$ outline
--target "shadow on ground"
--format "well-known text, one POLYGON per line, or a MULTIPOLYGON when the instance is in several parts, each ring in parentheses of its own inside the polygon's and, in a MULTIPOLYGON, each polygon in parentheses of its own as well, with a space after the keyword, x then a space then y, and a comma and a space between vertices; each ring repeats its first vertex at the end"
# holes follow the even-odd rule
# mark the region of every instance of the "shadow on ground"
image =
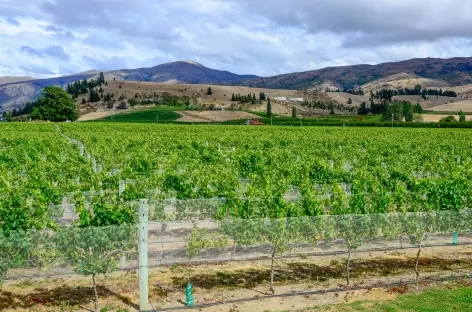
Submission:
MULTIPOLYGON (((187 276, 172 277, 172 287, 175 289, 184 289, 188 281, 198 288, 208 289, 224 287, 253 288, 258 285, 269 282, 270 278, 270 269, 248 269, 232 271, 226 271, 222 270, 192 275, 191 270, 187 276)), ((324 282, 331 279, 342 279, 346 277, 345 265, 345 261, 332 261, 329 265, 321 266, 314 263, 305 262, 301 263, 296 262, 284 264, 276 268, 274 281, 279 284, 284 284, 315 281, 320 282, 324 282)), ((390 259, 355 260, 351 262, 350 269, 351 278, 363 278, 383 276, 392 276, 403 274, 414 273, 414 267, 415 259, 409 258, 392 258, 390 259)), ((461 259, 446 259, 434 257, 420 259, 419 266, 421 272, 451 271, 455 269, 464 268, 472 268, 472 261, 461 259)))
MULTIPOLYGON (((23 295, 15 294, 6 290, 0 290, 0 311, 8 309, 30 309, 37 306, 60 306, 66 303, 68 306, 80 306, 93 305, 94 299, 94 293, 92 287, 82 287, 63 286, 53 289, 37 288, 31 294, 23 295)), ((103 286, 97 286, 99 298, 103 298, 114 297, 129 306, 135 309, 139 309, 139 307, 131 302, 128 298, 114 292, 103 286)))

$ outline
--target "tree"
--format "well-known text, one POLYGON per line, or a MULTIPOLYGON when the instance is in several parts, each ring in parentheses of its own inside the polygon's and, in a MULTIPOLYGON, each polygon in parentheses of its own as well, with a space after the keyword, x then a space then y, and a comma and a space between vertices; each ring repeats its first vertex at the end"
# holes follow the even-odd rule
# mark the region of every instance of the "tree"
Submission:
POLYGON ((442 122, 448 123, 451 122, 457 122, 456 118, 453 116, 448 116, 443 118, 439 121, 442 122))
POLYGON ((235 94, 232 94, 231 102, 232 101, 236 101, 236 99, 235 94))
POLYGON ((369 111, 366 106, 366 103, 364 102, 362 102, 358 110, 358 115, 366 115, 370 112, 369 111))
POLYGON ((93 103, 95 102, 99 102, 100 100, 100 96, 98 92, 93 89, 90 89, 89 96, 89 101, 93 103))
POLYGON ((422 114, 420 114, 414 113, 413 116, 413 121, 416 122, 423 122, 424 120, 424 118, 422 114))
POLYGON ((84 98, 82 98, 81 102, 82 104, 86 104, 86 99, 84 98))
POLYGON ((297 118, 297 109, 294 105, 292 108, 292 118, 297 118))
POLYGON ((413 108, 411 103, 407 101, 403 101, 402 103, 403 109, 403 115, 405 119, 406 122, 412 122, 413 120, 413 108))
POLYGON ((207 95, 212 95, 213 94, 212 89, 211 87, 208 87, 207 91, 207 95))
POLYGON ((37 101, 37 107, 35 107, 31 116, 34 119, 54 121, 59 122, 69 120, 73 121, 78 119, 78 111, 76 103, 66 91, 59 87, 47 87, 42 90, 41 97, 37 101))
POLYGON ((460 122, 464 122, 466 121, 466 117, 465 113, 461 110, 459 113, 459 120, 460 122))
POLYGON ((92 276, 92 284, 95 296, 95 312, 100 311, 97 287, 96 276, 100 274, 106 274, 115 271, 119 260, 125 252, 133 248, 136 229, 136 225, 120 225, 122 226, 100 227, 90 227, 82 228, 72 227, 60 229, 56 235, 56 245, 58 250, 69 262, 76 272, 85 276, 92 276))
POLYGON ((335 115, 335 111, 334 104, 332 103, 330 103, 329 107, 330 111, 330 115, 335 115))
POLYGON ((271 103, 270 98, 268 98, 266 110, 267 110, 267 117, 270 117, 268 118, 272 117, 272 107, 271 103))
POLYGON ((351 105, 353 103, 352 98, 349 98, 347 102, 347 104, 351 105))
POLYGON ((414 113, 421 114, 424 112, 423 108, 420 103, 417 103, 414 108, 414 113))
POLYGON ((414 86, 414 88, 416 95, 421 95, 422 86, 418 84, 414 86))
POLYGON ((105 79, 104 74, 103 72, 100 72, 99 76, 97 81, 99 85, 103 84, 105 83, 105 79))

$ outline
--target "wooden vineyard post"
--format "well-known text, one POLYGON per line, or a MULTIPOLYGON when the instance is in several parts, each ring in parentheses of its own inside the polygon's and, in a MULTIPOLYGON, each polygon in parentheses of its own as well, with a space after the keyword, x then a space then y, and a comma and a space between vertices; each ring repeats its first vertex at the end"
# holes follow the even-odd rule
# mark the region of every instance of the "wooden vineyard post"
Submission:
POLYGON ((148 311, 148 293, 149 295, 148 286, 148 217, 149 213, 148 200, 146 199, 140 201, 139 206, 139 283, 140 311, 148 311))

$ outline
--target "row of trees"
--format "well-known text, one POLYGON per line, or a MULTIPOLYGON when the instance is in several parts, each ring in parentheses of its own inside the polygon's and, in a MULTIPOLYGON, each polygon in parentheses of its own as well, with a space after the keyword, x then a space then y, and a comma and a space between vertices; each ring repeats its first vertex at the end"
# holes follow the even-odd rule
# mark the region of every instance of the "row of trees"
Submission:
POLYGON ((393 115, 393 120, 399 121, 404 120, 408 122, 414 120, 414 114, 421 114, 424 112, 422 106, 417 102, 414 106, 411 102, 405 101, 400 101, 396 100, 390 103, 386 101, 382 103, 377 104, 373 103, 368 108, 365 102, 361 104, 358 110, 358 115, 377 114, 383 115, 383 120, 391 120, 393 115))
MULTIPOLYGON (((241 94, 232 94, 231 99, 231 101, 236 102, 247 103, 256 104, 257 99, 255 93, 248 93, 250 94, 241 96, 241 94)), ((260 92, 259 95, 259 103, 266 100, 267 98, 264 92, 260 92)))
POLYGON ((74 99, 81 95, 89 93, 89 91, 95 88, 96 87, 101 86, 106 83, 105 82, 105 78, 103 72, 100 72, 99 77, 96 79, 91 79, 89 80, 85 79, 81 81, 77 81, 71 84, 68 84, 66 88, 67 93, 68 93, 73 96, 74 99))
MULTIPOLYGON (((270 291, 274 294, 274 282, 275 258, 286 251, 307 244, 313 246, 320 244, 324 246, 331 245, 345 246, 348 255, 345 267, 346 279, 346 284, 350 286, 350 265, 352 254, 355 250, 366 244, 386 244, 390 242, 407 239, 410 244, 417 246, 418 251, 414 267, 417 281, 419 277, 419 260, 427 236, 443 233, 450 234, 454 232, 467 233, 471 230, 472 210, 405 213, 383 214, 369 214, 357 215, 343 214, 309 217, 305 216, 295 217, 282 217, 291 212, 291 203, 282 201, 275 204, 269 199, 246 199, 245 205, 259 214, 265 205, 272 205, 269 216, 260 218, 251 218, 247 216, 252 211, 240 211, 236 208, 243 203, 237 202, 226 202, 220 209, 225 214, 225 218, 221 219, 219 232, 211 232, 211 237, 201 229, 194 228, 187 241, 187 256, 190 260, 208 249, 214 254, 216 249, 220 249, 223 253, 227 252, 228 240, 233 242, 231 253, 236 252, 236 246, 265 246, 270 247, 271 260, 270 291), (232 217, 228 218, 229 213, 232 217)), ((180 210, 181 215, 186 213, 180 210)))
POLYGON ((405 95, 415 95, 422 96, 425 100, 427 96, 433 96, 440 97, 438 96, 453 97, 457 97, 457 93, 451 90, 447 90, 443 91, 441 88, 440 90, 434 89, 422 89, 420 85, 418 85, 413 89, 408 88, 392 90, 393 89, 383 89, 374 93, 371 90, 371 98, 375 98, 375 99, 392 101, 392 97, 396 96, 405 95))
POLYGON ((244 95, 242 96, 239 94, 232 94, 231 101, 235 101, 243 103, 247 103, 256 104, 256 100, 257 101, 255 93, 249 93, 248 95, 244 95))

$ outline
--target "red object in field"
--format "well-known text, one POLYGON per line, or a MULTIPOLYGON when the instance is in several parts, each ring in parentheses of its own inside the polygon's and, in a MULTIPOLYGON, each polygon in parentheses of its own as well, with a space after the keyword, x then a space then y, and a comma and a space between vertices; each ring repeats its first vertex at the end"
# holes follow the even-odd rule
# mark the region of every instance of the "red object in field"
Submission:
POLYGON ((263 125, 265 124, 257 120, 252 119, 254 120, 247 120, 246 124, 251 125, 263 125))

